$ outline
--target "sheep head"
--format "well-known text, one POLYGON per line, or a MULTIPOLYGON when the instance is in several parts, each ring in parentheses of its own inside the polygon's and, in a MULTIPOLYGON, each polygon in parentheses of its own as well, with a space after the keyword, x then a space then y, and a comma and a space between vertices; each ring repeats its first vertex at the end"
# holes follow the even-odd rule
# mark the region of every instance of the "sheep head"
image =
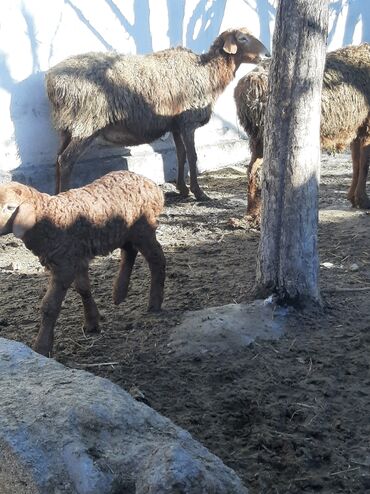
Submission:
POLYGON ((35 225, 36 221, 36 215, 34 205, 26 201, 26 187, 14 182, 11 183, 0 185, 0 236, 12 233, 18 238, 22 238, 27 231, 35 225))
POLYGON ((223 51, 226 54, 234 56, 238 66, 242 63, 258 63, 265 58, 270 56, 268 49, 264 46, 262 42, 255 37, 245 28, 229 30, 224 32, 216 39, 211 48, 211 49, 223 51))

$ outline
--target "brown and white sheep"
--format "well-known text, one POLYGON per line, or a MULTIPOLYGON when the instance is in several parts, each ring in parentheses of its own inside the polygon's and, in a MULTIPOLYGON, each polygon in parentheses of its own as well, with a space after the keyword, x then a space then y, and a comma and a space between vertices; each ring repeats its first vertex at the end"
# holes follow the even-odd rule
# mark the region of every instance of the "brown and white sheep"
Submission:
POLYGON ((198 200, 208 199, 197 183, 197 157, 194 141, 194 131, 209 121, 215 101, 234 77, 240 63, 258 63, 268 52, 264 45, 244 28, 225 31, 217 37, 207 53, 199 55, 180 47, 144 55, 126 55, 114 53, 89 53, 71 57, 61 62, 49 70, 46 75, 46 86, 54 123, 62 138, 62 143, 57 156, 56 173, 56 192, 68 189, 73 165, 81 154, 98 135, 114 145, 132 146, 151 142, 168 132, 172 133, 177 152, 178 168, 177 189, 186 197, 189 192, 185 182, 184 167, 187 159, 190 171, 190 189, 198 200))
POLYGON ((86 332, 95 332, 99 325, 99 313, 91 292, 88 271, 89 261, 98 255, 105 255, 117 248, 121 248, 121 260, 119 272, 114 284, 113 299, 115 304, 121 303, 126 297, 131 273, 138 251, 142 254, 148 263, 151 274, 151 283, 149 303, 149 310, 159 311, 163 300, 165 273, 165 259, 161 246, 156 238, 157 218, 164 206, 164 197, 159 187, 150 180, 128 171, 121 171, 110 173, 84 187, 70 190, 55 196, 42 193, 31 187, 15 182, 0 185, 0 235, 12 233, 23 241, 26 247, 35 254, 50 273, 49 285, 41 306, 41 326, 33 349, 44 355, 50 355, 52 350, 55 324, 68 288, 73 283, 83 302, 86 332))
MULTIPOLYGON (((370 209, 370 200, 366 193, 366 181, 370 158, 370 45, 365 43, 357 46, 350 46, 327 53, 323 83, 322 98, 320 135, 322 148, 331 151, 342 151, 350 145, 352 154, 353 173, 351 185, 347 196, 354 207, 370 209)), ((258 223, 260 212, 260 204, 261 180, 260 175, 263 156, 263 142, 264 118, 268 94, 268 76, 269 62, 265 61, 239 81, 234 92, 239 121, 250 138, 251 158, 248 168, 248 216, 258 223)))

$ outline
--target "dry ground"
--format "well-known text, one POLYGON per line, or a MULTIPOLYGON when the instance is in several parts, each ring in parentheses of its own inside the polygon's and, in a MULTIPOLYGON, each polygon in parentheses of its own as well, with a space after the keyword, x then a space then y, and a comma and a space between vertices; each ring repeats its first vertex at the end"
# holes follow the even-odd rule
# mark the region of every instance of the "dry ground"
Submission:
MULTIPOLYGON (((323 309, 294 316, 285 335, 279 341, 257 341, 239 353, 227 352, 222 355, 207 354, 200 358, 177 358, 167 346, 170 329, 178 323, 183 311, 252 300, 259 232, 229 228, 229 217, 242 217, 245 212, 246 183, 245 168, 237 167, 203 175, 200 182, 215 200, 201 206, 191 199, 180 201, 175 194, 169 194, 158 234, 168 261, 164 311, 155 316, 146 313, 148 294, 148 269, 140 257, 137 262, 127 302, 118 308, 113 306, 111 298, 112 279, 117 269, 118 253, 95 261, 91 267, 94 292, 103 317, 101 334, 87 338, 82 331, 82 307, 75 293, 71 290, 65 302, 56 330, 55 358, 68 366, 85 369, 108 378, 136 395, 143 393, 147 402, 158 411, 189 431, 238 473, 249 487, 251 494, 324 493, 370 493, 370 372, 370 255, 369 236, 370 216, 363 212, 351 209, 345 198, 351 175, 349 156, 331 158, 324 157, 320 205, 320 248, 323 309)), ((36 335, 39 321, 39 304, 45 290, 46 276, 35 258, 12 236, 0 239, 0 336, 31 344, 36 335)))

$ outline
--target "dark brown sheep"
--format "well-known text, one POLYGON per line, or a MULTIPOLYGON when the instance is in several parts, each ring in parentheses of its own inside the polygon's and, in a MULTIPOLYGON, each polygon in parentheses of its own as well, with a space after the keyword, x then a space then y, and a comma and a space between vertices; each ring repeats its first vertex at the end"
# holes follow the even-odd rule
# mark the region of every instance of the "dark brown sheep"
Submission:
POLYGON ((156 238, 157 217, 163 209, 164 199, 162 190, 150 180, 126 170, 107 174, 89 185, 53 196, 39 192, 33 188, 16 182, 0 185, 0 235, 11 233, 22 239, 26 247, 39 257, 41 264, 47 268, 51 275, 48 288, 41 305, 41 325, 34 348, 38 352, 44 355, 50 355, 52 350, 54 327, 60 311, 63 300, 72 282, 83 301, 86 332, 97 331, 99 324, 99 312, 91 293, 88 272, 89 261, 98 255, 105 255, 117 248, 121 248, 121 262, 119 272, 114 284, 113 299, 115 304, 121 303, 126 297, 131 273, 137 253, 140 252, 148 262, 151 273, 151 283, 149 303, 149 310, 160 310, 162 304, 165 275, 165 258, 161 247, 156 238))
MULTIPOLYGON (((320 134, 322 148, 331 151, 343 151, 346 147, 351 146, 353 169, 352 181, 348 194, 348 198, 354 207, 370 209, 370 200, 366 193, 366 181, 370 157, 370 45, 365 43, 357 46, 350 46, 327 53, 323 83, 320 134)), ((249 173, 248 184, 248 216, 258 222, 260 211, 260 172, 263 156, 263 140, 264 118, 267 99, 269 63, 266 61, 240 80, 234 92, 238 116, 241 124, 250 138, 251 158, 248 168, 249 173)))
POLYGON ((125 55, 114 53, 87 53, 66 59, 49 70, 46 75, 46 86, 54 123, 62 138, 62 142, 57 159, 56 188, 57 192, 68 189, 73 165, 81 154, 97 136, 101 136, 107 141, 116 145, 131 146, 151 142, 168 132, 172 133, 177 151, 178 167, 177 189, 186 197, 189 192, 185 182, 184 167, 187 158, 190 171, 190 189, 199 201, 207 198, 197 182, 197 157, 194 141, 194 131, 209 121, 215 101, 234 77, 240 63, 258 63, 268 52, 263 44, 245 29, 241 28, 224 32, 217 37, 207 53, 199 55, 185 48, 173 48, 147 55, 125 55))

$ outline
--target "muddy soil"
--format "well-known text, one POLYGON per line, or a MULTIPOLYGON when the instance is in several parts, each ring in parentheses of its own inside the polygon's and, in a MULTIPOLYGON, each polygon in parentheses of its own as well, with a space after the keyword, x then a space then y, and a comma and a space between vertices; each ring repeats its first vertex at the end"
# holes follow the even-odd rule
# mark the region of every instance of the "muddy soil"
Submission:
MULTIPOLYGON (((364 212, 350 208, 345 196, 352 176, 349 155, 323 158, 320 206, 320 279, 323 307, 313 312, 294 314, 285 335, 276 341, 256 341, 241 351, 227 351, 222 354, 205 353, 201 356, 176 356, 168 345, 171 328, 178 324, 184 311, 252 300, 259 232, 230 226, 230 217, 242 218, 246 207, 246 177, 244 167, 238 166, 202 175, 200 182, 213 201, 199 205, 192 199, 180 200, 175 193, 168 192, 165 211, 161 218, 158 236, 167 257, 167 276, 163 312, 156 315, 146 313, 149 279, 147 266, 141 258, 137 260, 127 301, 118 308, 113 305, 111 297, 112 280, 117 270, 118 251, 91 264, 91 276, 95 297, 102 314, 101 334, 86 336, 82 329, 82 307, 76 293, 70 289, 57 325, 54 358, 68 366, 86 370, 110 379, 189 431, 239 474, 252 493, 370 493, 370 417, 370 250, 369 241, 370 217, 364 212)), ((12 236, 0 238, 0 336, 32 344, 38 331, 40 301, 45 291, 46 275, 36 259, 12 236)))

